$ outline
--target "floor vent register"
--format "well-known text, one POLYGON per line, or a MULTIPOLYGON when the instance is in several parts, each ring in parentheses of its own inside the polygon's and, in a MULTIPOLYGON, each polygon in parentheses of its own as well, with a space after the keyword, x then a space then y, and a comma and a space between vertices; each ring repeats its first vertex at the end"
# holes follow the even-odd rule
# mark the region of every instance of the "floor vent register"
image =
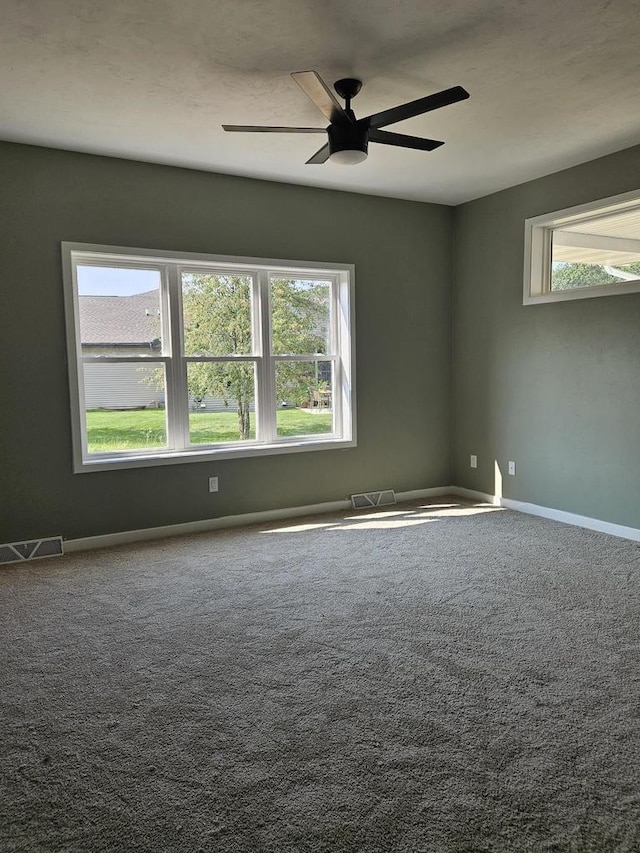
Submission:
POLYGON ((384 490, 376 491, 367 493, 355 494, 351 496, 352 505, 354 509, 368 508, 392 505, 396 503, 396 497, 394 491, 389 488, 384 490))
POLYGON ((0 544, 0 564, 29 561, 31 560, 54 556, 60 556, 64 553, 62 538, 58 536, 46 538, 6 544, 0 544))

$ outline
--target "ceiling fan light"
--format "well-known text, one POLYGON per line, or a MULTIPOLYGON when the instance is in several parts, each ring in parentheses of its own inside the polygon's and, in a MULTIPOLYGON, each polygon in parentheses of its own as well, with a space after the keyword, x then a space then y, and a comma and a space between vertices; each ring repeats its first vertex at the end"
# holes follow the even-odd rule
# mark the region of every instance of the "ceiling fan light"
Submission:
POLYGON ((367 152, 359 149, 343 149, 334 152, 331 154, 329 159, 331 163, 342 165, 355 165, 367 160, 367 152))
POLYGON ((345 165, 354 165, 362 162, 367 158, 368 142, 368 129, 356 123, 348 122, 331 123, 327 129, 330 149, 330 162, 345 165))

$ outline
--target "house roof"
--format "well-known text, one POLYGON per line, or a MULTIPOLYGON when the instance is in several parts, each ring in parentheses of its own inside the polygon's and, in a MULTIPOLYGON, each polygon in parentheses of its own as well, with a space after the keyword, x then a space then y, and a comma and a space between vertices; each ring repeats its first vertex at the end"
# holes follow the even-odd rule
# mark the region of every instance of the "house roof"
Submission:
POLYGON ((79 312, 81 339, 83 345, 113 345, 146 346, 160 337, 160 319, 158 313, 158 290, 151 291, 129 296, 79 296, 79 312))

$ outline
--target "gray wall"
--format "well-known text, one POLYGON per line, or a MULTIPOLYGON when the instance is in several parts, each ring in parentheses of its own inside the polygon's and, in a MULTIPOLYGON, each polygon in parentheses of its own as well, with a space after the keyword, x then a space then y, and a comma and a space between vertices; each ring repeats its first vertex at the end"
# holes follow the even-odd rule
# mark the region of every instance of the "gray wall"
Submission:
POLYGON ((523 307, 522 301, 524 218, 640 188, 640 146, 460 206, 455 212, 453 319, 453 418, 454 424, 453 483, 493 494, 495 460, 503 473, 503 496, 640 528, 640 294, 523 307), (508 459, 517 461, 516 478, 506 475, 508 459), (469 468, 469 454, 479 455, 478 471, 469 468))
POLYGON ((267 509, 341 499, 354 492, 385 486, 401 491, 445 484, 450 481, 450 250, 452 210, 445 207, 306 188, 5 143, 0 145, 0 284, 2 303, 0 418, 0 543, 53 534, 72 538, 267 509), (61 240, 235 255, 352 263, 356 265, 357 386, 358 445, 355 449, 72 475, 70 425, 60 253, 61 240), (207 476, 220 477, 220 493, 208 495, 207 476))

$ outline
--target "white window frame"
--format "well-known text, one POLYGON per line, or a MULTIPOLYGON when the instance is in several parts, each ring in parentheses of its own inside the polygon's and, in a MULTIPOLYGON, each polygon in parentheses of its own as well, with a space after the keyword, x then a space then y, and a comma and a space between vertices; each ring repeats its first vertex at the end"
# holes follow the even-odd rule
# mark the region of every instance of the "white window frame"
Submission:
POLYGON ((70 393, 74 472, 118 469, 354 447, 356 443, 354 289, 355 269, 353 265, 237 257, 195 253, 182 253, 69 242, 62 242, 62 256, 70 393), (160 297, 164 335, 162 351, 149 356, 89 356, 82 354, 76 269, 79 264, 160 270, 160 297), (83 364, 91 361, 162 363, 165 367, 168 448, 100 453, 88 453, 84 399, 83 364), (181 271, 191 272, 226 273, 253 276, 253 298, 258 309, 252 312, 254 327, 254 353, 246 356, 222 357, 196 357, 183 355, 182 302, 181 271), (189 405, 186 381, 186 363, 197 361, 245 361, 257 364, 255 414, 260 438, 212 445, 190 445, 188 423, 189 405), (328 354, 273 355, 270 350, 269 294, 271 278, 292 277, 328 280, 332 283, 331 311, 333 340, 328 354), (286 360, 303 361, 331 361, 333 365, 333 433, 279 438, 276 433, 275 364, 286 360))
MULTIPOLYGON (((523 304, 528 305, 541 303, 560 302, 605 296, 640 292, 640 281, 629 281, 555 291, 551 291, 551 270, 553 233, 574 224, 602 218, 620 212, 640 208, 640 189, 630 192, 531 218, 525 220, 525 250, 523 304)), ((613 243, 617 239, 612 237, 609 241, 613 243)), ((640 251, 640 239, 637 245, 640 251)), ((625 243, 632 242, 625 238, 625 243)))

